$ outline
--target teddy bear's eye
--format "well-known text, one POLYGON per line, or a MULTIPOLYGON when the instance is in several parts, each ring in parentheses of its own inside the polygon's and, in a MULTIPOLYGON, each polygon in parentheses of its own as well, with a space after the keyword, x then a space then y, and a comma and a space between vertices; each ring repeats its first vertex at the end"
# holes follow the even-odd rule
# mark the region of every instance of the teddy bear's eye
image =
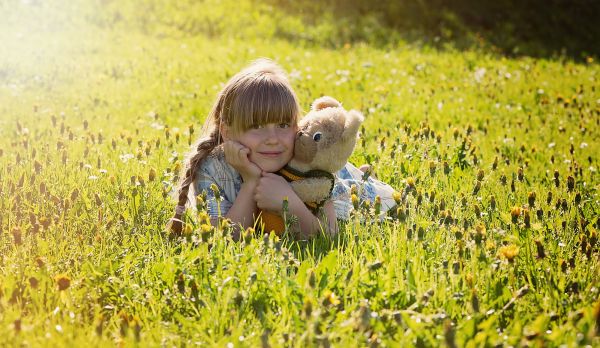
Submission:
POLYGON ((316 142, 319 142, 320 141, 322 137, 322 133, 320 132, 316 132, 313 136, 313 140, 316 142))

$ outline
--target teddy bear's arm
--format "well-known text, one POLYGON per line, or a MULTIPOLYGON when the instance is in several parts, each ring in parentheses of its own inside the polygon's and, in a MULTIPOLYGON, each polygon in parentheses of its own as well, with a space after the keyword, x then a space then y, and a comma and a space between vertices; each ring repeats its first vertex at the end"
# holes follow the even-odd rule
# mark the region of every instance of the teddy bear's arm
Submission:
POLYGON ((310 202, 320 202, 328 198, 332 187, 331 188, 332 183, 331 180, 324 178, 308 178, 299 180, 290 183, 293 189, 300 199, 305 203, 310 202))

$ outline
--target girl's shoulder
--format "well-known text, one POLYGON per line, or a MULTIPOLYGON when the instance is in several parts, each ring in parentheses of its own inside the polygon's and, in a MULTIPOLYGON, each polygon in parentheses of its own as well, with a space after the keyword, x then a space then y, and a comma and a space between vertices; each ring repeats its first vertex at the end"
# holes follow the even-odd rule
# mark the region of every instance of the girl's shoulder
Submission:
POLYGON ((226 160, 223 151, 221 147, 217 147, 206 156, 200 163, 198 172, 204 175, 207 175, 214 178, 231 178, 229 179, 237 178, 239 174, 226 160))

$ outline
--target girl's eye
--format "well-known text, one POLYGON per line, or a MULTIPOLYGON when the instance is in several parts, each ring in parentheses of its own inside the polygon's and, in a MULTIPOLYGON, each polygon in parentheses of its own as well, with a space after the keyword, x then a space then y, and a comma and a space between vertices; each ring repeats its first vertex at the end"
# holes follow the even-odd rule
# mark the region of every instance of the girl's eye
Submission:
POLYGON ((316 132, 313 136, 313 140, 316 142, 319 142, 320 141, 322 137, 322 133, 320 132, 316 132))
POLYGON ((289 128, 290 126, 290 124, 288 123, 280 123, 279 126, 281 128, 289 128))

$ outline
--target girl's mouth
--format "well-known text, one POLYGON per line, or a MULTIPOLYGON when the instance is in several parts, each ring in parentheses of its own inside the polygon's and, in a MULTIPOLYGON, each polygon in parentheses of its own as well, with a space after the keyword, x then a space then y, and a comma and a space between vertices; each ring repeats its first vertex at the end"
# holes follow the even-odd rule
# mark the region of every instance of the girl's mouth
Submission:
POLYGON ((275 158, 281 155, 283 153, 280 151, 266 151, 264 152, 259 152, 259 154, 265 157, 271 158, 275 158))

